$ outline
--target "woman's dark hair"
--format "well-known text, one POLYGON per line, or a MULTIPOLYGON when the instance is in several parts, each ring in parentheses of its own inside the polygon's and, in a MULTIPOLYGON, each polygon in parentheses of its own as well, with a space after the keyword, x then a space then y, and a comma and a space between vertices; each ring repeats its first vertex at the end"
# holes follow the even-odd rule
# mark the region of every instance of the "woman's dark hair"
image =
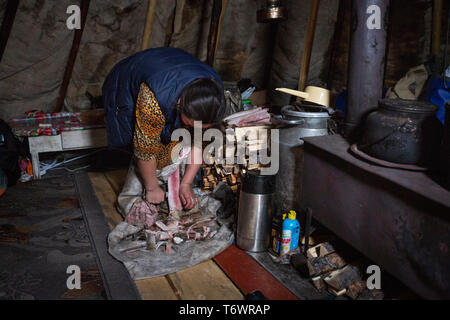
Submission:
POLYGON ((216 124, 222 121, 225 113, 226 104, 224 95, 224 91, 221 85, 213 79, 207 78, 201 78, 203 79, 198 79, 190 83, 182 92, 180 96, 180 103, 181 111, 187 116, 197 121, 201 121, 206 124, 216 124))

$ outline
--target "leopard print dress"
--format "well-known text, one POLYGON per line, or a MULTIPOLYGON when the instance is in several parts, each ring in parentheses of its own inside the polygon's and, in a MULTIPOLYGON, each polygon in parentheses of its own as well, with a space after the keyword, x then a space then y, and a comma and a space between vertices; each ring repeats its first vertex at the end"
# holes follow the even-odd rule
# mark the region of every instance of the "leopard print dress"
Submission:
POLYGON ((133 142, 134 146, 134 156, 140 160, 149 161, 156 159, 158 171, 166 166, 171 164, 171 154, 172 150, 177 144, 177 142, 172 142, 166 145, 161 142, 160 136, 165 124, 165 117, 160 109, 159 104, 154 94, 146 83, 142 83, 140 89, 136 105, 136 122, 133 142))

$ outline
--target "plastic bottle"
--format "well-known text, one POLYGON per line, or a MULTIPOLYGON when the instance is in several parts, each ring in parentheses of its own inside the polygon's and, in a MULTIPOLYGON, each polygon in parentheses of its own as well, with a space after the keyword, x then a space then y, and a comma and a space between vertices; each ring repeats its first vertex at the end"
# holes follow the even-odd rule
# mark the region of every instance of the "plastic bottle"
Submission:
POLYGON ((287 215, 288 214, 283 214, 280 222, 278 221, 275 222, 272 228, 272 242, 273 246, 272 250, 277 254, 280 254, 280 248, 282 240, 282 224, 285 219, 286 219, 287 215))
POLYGON ((253 100, 248 99, 246 100, 242 100, 243 109, 246 111, 251 109, 253 108, 252 101, 253 100))
POLYGON ((300 224, 296 218, 296 211, 292 211, 288 214, 288 218, 283 222, 282 231, 281 255, 284 255, 293 250, 298 248, 299 240, 300 228, 300 224))

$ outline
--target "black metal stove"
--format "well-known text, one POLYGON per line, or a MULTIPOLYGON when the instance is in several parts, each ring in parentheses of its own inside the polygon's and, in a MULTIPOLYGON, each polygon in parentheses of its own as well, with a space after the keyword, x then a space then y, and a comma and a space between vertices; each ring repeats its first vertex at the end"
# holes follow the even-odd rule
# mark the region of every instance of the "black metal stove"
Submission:
POLYGON ((349 152, 349 144, 342 136, 334 136, 305 138, 302 198, 302 208, 312 208, 314 218, 369 258, 376 262, 383 269, 393 275, 422 297, 431 299, 450 298, 450 193, 423 172, 414 172, 376 166, 358 159, 349 152))

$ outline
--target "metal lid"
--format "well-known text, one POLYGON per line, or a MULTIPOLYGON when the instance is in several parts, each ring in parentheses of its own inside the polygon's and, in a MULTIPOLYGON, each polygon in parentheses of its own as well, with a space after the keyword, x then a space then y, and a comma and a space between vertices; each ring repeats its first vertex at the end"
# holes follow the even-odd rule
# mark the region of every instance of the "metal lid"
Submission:
POLYGON ((269 22, 282 21, 287 19, 287 11, 284 7, 278 6, 273 6, 271 7, 265 8, 257 11, 257 22, 267 23, 269 22))
POLYGON ((249 171, 243 176, 242 187, 242 191, 248 193, 253 194, 266 195, 275 193, 276 180, 276 175, 263 175, 259 174, 259 171, 249 171))
POLYGON ((421 114, 432 114, 437 113, 438 107, 431 103, 426 101, 407 100, 401 99, 383 99, 379 101, 379 107, 382 109, 393 111, 412 113, 421 114))
POLYGON ((330 118, 330 116, 328 112, 313 112, 299 111, 297 107, 290 105, 283 107, 281 112, 284 116, 292 119, 293 118, 330 118))

